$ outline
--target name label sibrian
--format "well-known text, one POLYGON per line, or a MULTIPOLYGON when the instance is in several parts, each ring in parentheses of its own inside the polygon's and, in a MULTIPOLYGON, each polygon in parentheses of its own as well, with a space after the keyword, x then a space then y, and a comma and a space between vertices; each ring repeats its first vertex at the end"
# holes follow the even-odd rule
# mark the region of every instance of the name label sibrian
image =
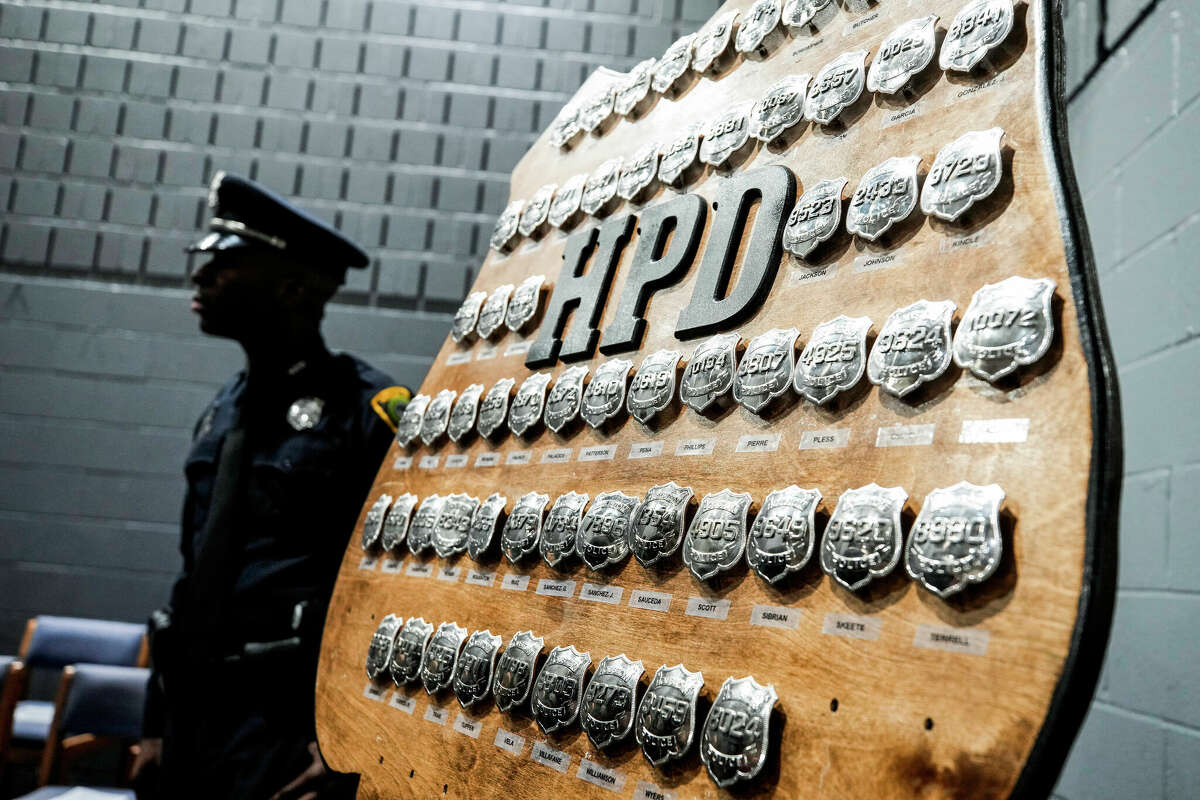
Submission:
POLYGON ((557 448, 544 450, 539 462, 544 464, 549 463, 565 463, 570 461, 573 451, 571 448, 557 448))
POLYGON ((388 704, 391 707, 402 711, 411 715, 415 712, 416 700, 412 697, 406 696, 395 690, 389 699, 388 704))
POLYGON ((749 623, 751 625, 784 629, 792 630, 798 627, 800 619, 800 611, 785 607, 756 604, 753 608, 749 623))
POLYGON ((452 729, 456 732, 472 738, 478 739, 480 735, 482 727, 480 722, 469 718, 459 712, 452 727, 452 729))
POLYGON ((530 756, 531 760, 564 774, 567 772, 571 758, 569 754, 554 749, 539 741, 533 743, 530 756))
POLYGON ((457 582, 462 571, 460 567, 454 566, 443 566, 437 570, 437 580, 452 583, 457 582))
POLYGON ((363 696, 377 702, 383 702, 385 698, 385 689, 381 687, 368 683, 364 689, 363 696))
POLYGON ((431 564, 417 561, 411 561, 406 568, 405 573, 408 577, 425 578, 430 577, 433 573, 433 568, 431 564))
POLYGON ((641 459, 657 457, 661 455, 663 448, 663 442, 660 440, 650 442, 636 443, 631 446, 627 459, 641 459))
POLYGON ((505 465, 528 465, 531 461, 531 450, 520 450, 507 453, 505 461, 505 465))
POLYGON ((469 460, 469 455, 465 454, 451 454, 447 456, 445 466, 447 469, 462 468, 466 467, 469 460))
POLYGON ((475 462, 475 467, 488 467, 497 466, 500 462, 500 453, 496 452, 483 452, 478 455, 475 462))
POLYGON ((401 573, 402 561, 395 559, 385 559, 381 565, 381 572, 388 574, 396 574, 401 573))
POLYGON ((878 617, 863 616, 837 612, 829 612, 825 616, 822 628, 822 634, 872 641, 877 640, 881 632, 882 622, 878 617))
POLYGON ((685 611, 685 615, 690 616, 721 620, 725 620, 728 616, 732 601, 725 599, 706 598, 693 596, 689 598, 685 611))
POLYGON ((850 439, 850 428, 834 428, 830 429, 803 431, 800 436, 799 450, 838 449, 847 447, 850 439))
POLYGON ((496 574, 494 571, 489 571, 474 569, 470 569, 467 574, 464 582, 469 585, 488 587, 494 586, 496 574))
POLYGON ((878 428, 875 444, 876 447, 919 446, 925 446, 933 444, 935 425, 931 424, 900 425, 878 428))
POLYGON ((981 656, 986 653, 990 633, 983 630, 921 624, 917 626, 913 642, 916 647, 981 656))
POLYGON ((1030 423, 1029 418, 1010 418, 1008 419, 974 420, 964 420, 959 438, 959 443, 1021 443, 1027 440, 1030 423))
POLYGON ((623 595, 623 587, 608 585, 600 585, 589 583, 584 583, 580 594, 580 598, 587 601, 603 603, 614 605, 619 605, 623 595))
POLYGON ((393 469, 398 470, 408 470, 412 465, 413 460, 411 456, 398 456, 393 463, 393 469))
POLYGON ((626 780, 623 773, 605 768, 587 759, 581 759, 576 775, 577 778, 583 781, 618 793, 622 791, 626 780))
POLYGON ((552 597, 561 597, 565 598, 574 596, 576 581, 568 581, 548 579, 540 579, 535 590, 535 594, 552 597))
POLYGON ((673 595, 669 593, 638 589, 634 589, 631 594, 628 605, 633 608, 656 611, 665 613, 669 611, 673 595))
POLYGON ((435 724, 444 726, 448 719, 448 711, 446 708, 435 706, 431 704, 427 708, 424 715, 424 719, 435 724))
POLYGON ((749 434, 739 438, 736 448, 737 453, 761 453, 777 451, 781 440, 781 434, 749 434))
POLYGON ((605 445, 607 446, 584 447, 580 449, 578 461, 583 462, 593 461, 612 460, 616 450, 616 445, 605 445))
POLYGON ((675 456, 707 456, 712 454, 715 448, 716 438, 701 438, 699 439, 689 439, 681 440, 677 445, 675 451, 675 456))
POLYGON ((638 781, 632 796, 633 800, 676 800, 678 794, 661 788, 656 785, 646 781, 638 781))
POLYGON ((418 463, 418 468, 425 470, 436 469, 440 461, 440 457, 435 455, 427 455, 421 457, 418 463))
POLYGON ((493 741, 496 747, 512 754, 519 756, 522 752, 524 747, 525 741, 524 737, 508 731, 499 727, 493 741))
POLYGON ((526 591, 530 579, 530 575, 519 575, 508 573, 504 575, 501 584, 501 589, 513 591, 526 591))

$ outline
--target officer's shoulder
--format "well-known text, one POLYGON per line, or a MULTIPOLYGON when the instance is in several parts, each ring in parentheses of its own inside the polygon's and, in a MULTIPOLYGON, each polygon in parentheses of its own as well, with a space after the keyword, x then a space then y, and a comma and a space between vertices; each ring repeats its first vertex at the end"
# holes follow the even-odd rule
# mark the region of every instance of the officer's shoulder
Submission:
POLYGON ((342 363, 344 369, 351 374, 359 395, 362 407, 369 410, 368 418, 377 417, 383 420, 394 431, 404 407, 411 398, 411 391, 406 387, 395 382, 393 378, 359 358, 347 353, 341 353, 337 357, 342 363))

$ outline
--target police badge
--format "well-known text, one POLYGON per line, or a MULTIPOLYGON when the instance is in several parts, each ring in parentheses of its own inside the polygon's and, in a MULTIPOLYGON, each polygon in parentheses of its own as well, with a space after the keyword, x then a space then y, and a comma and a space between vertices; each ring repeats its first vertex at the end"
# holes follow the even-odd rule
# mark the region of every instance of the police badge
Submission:
POLYGON ((1051 309, 1056 283, 1048 278, 1034 279, 1012 276, 998 283, 985 285, 974 293, 955 334, 953 348, 954 362, 985 380, 994 381, 1023 366, 1035 363, 1048 351, 1055 335, 1051 309))
POLYGON ((510 284, 503 284, 493 290, 483 305, 479 315, 477 330, 480 336, 485 339, 489 339, 505 322, 510 300, 514 287, 510 284))
POLYGON ((489 438, 502 426, 507 416, 511 393, 516 380, 509 378, 503 378, 490 388, 482 400, 479 408, 476 429, 482 437, 489 438))
POLYGON ((548 220, 551 225, 560 229, 568 228, 578 220, 583 189, 588 177, 586 174, 577 174, 566 181, 557 191, 552 201, 548 215, 548 220))
POLYGON ((816 17, 821 11, 830 6, 833 0, 788 0, 782 12, 782 22, 794 35, 814 27, 816 17))
POLYGON ((635 152, 631 158, 623 163, 618 180, 617 195, 623 199, 633 201, 641 197, 654 182, 657 176, 660 156, 660 148, 657 142, 651 142, 635 152))
POLYGON ((454 677, 457 662, 463 643, 467 636, 467 629, 452 622, 444 622, 436 630, 429 642, 421 662, 420 671, 421 682, 427 693, 432 695, 449 687, 454 677))
POLYGON ((453 690, 461 706, 467 708, 484 699, 491 689, 494 667, 498 650, 502 642, 502 637, 493 634, 488 630, 472 632, 465 645, 459 658, 453 681, 453 690))
POLYGON ((939 56, 939 65, 943 70, 963 72, 968 72, 987 56, 988 52, 1002 43, 1012 30, 1014 19, 1014 6, 1012 0, 969 0, 954 17, 942 44, 939 56))
POLYGON ((683 562, 699 580, 706 580, 735 566, 745 552, 747 517, 752 501, 750 493, 736 493, 724 488, 719 492, 705 495, 683 541, 683 562))
POLYGON ((676 350, 662 350, 647 356, 640 365, 629 388, 627 399, 627 408, 630 414, 644 424, 648 424, 654 416, 668 407, 675 393, 677 365, 680 357, 680 352, 676 350))
POLYGON ((655 67, 657 63, 655 59, 651 58, 638 63, 617 85, 614 103, 614 111, 621 116, 635 117, 645 110, 652 98, 650 91, 655 67))
POLYGON ((862 377, 866 362, 866 338, 872 322, 868 317, 852 318, 840 315, 816 326, 797 363, 793 385, 796 392, 816 404, 823 405, 840 393, 853 388, 862 377))
POLYGON ((967 132, 940 150, 924 183, 920 200, 922 213, 953 222, 975 204, 989 196, 999 185, 1002 176, 1001 141, 1005 133, 1002 128, 995 127, 988 130, 967 132))
POLYGON ((867 364, 867 373, 870 381, 897 397, 903 397, 923 384, 934 380, 944 373, 951 361, 951 346, 950 325, 956 305, 953 301, 928 301, 923 299, 890 314, 871 350, 867 364))
POLYGON ((421 427, 421 439, 427 446, 432 444, 445 434, 447 429, 451 410, 457 394, 454 390, 442 389, 431 401, 422 418, 421 427))
POLYGON ((823 571, 849 590, 854 591, 866 586, 871 580, 888 575, 899 561, 902 545, 901 511, 909 495, 900 487, 885 488, 872 484, 843 492, 827 525, 821 549, 821 566, 823 571))
POLYGON ((429 640, 433 632, 433 626, 422 618, 409 617, 397 637, 389 666, 389 671, 394 683, 399 687, 413 682, 420 676, 420 669, 429 640))
POLYGON ((786 76, 773 84, 761 98, 754 103, 750 116, 751 124, 751 135, 765 143, 769 143, 778 137, 785 131, 803 120, 804 101, 812 77, 806 73, 786 76))
POLYGON ((950 487, 935 489, 929 493, 911 529, 905 562, 906 570, 911 578, 939 597, 946 598, 961 591, 969 584, 978 584, 988 579, 998 567, 1002 553, 1002 541, 998 514, 1006 492, 996 484, 981 486, 962 481, 950 487))
POLYGON ((542 372, 530 375, 522 383, 512 401, 509 411, 509 429, 518 436, 522 436, 532 429, 541 418, 545 404, 546 390, 552 376, 548 373, 542 372))
POLYGON ((616 416, 625 405, 628 374, 634 363, 626 359, 617 358, 605 362, 597 367, 582 396, 580 414, 588 424, 594 428, 598 428, 608 420, 616 416))
POLYGON ((448 421, 447 432, 450 439, 457 443, 469 434, 475 428, 480 398, 484 388, 483 384, 475 383, 467 387, 459 396, 453 407, 448 421))
POLYGON ((579 109, 575 103, 568 103, 558 113, 549 127, 549 141, 555 147, 565 150, 569 150, 575 140, 582 132, 579 122, 579 109))
POLYGON ((917 186, 917 173, 921 158, 918 154, 905 157, 892 157, 870 169, 860 181, 853 195, 846 214, 846 227, 848 231, 872 242, 877 240, 897 223, 907 218, 916 207, 918 195, 917 186))
POLYGON ((740 14, 735 9, 710 20, 708 24, 697 33, 693 44, 691 65, 694 72, 716 74, 722 71, 730 61, 728 54, 732 31, 740 14))
POLYGON ((672 667, 660 666, 656 671, 637 710, 635 736, 645 758, 656 767, 668 761, 682 758, 690 748, 695 730, 698 694, 704 683, 703 675, 700 671, 692 672, 679 664, 672 667))
POLYGON ((695 33, 684 36, 674 42, 665 52, 655 65, 652 73, 651 84, 652 89, 656 92, 669 95, 679 79, 686 74, 691 64, 695 33))
POLYGON ((544 639, 527 630, 513 636, 498 662, 493 687, 493 691, 498 708, 503 712, 508 712, 524 703, 529 696, 533 682, 533 677, 536 661, 544 646, 544 639))
POLYGON ((629 531, 629 548, 644 567, 649 567, 673 554, 679 546, 683 537, 685 511, 694 495, 692 487, 682 487, 672 481, 651 487, 633 518, 629 531))
POLYGON ((557 434, 579 414, 583 392, 583 382, 588 372, 588 366, 579 365, 570 367, 563 371, 557 379, 548 394, 543 417, 547 427, 557 434))
POLYGON ((740 154, 743 148, 751 141, 750 132, 750 114, 753 107, 748 103, 738 104, 718 115, 707 125, 700 143, 699 156, 700 161, 718 168, 735 164, 738 160, 735 154, 740 154))
POLYGON ((699 125, 693 124, 688 126, 677 138, 664 147, 659 163, 658 176, 660 181, 667 184, 675 185, 690 180, 702 167, 697 168, 701 134, 699 125))
POLYGON ((494 492, 483 501, 473 515, 467 538, 467 550, 469 557, 479 563, 490 546, 500 522, 500 518, 507 503, 507 496, 494 492))
POLYGON ((782 235, 783 247, 798 257, 806 259, 812 251, 835 234, 841 221, 842 209, 842 193, 847 183, 845 178, 823 180, 804 192, 790 213, 782 235))
POLYGON ((735 39, 735 47, 737 51, 746 55, 762 58, 782 40, 783 35, 779 27, 783 0, 757 0, 749 10, 739 26, 735 39))
POLYGON ((443 500, 432 540, 434 549, 439 557, 448 558, 466 550, 468 535, 474 515, 480 504, 478 498, 461 493, 452 493, 443 500))
POLYGON ((616 86, 612 84, 601 87, 585 98, 580 108, 579 117, 579 124, 584 131, 598 135, 607 127, 607 123, 614 112, 614 105, 616 97, 616 86))
POLYGON ((839 55, 821 68, 810 84, 804 106, 804 115, 807 120, 823 125, 829 125, 847 108, 857 101, 862 93, 865 83, 866 50, 856 50, 839 55))
POLYGON ((547 220, 551 201, 557 188, 557 184, 548 184, 539 188, 525 206, 519 220, 518 230, 522 236, 531 237, 540 231, 547 220))
POLYGON ((466 339, 475 332, 478 316, 483 303, 488 293, 481 291, 469 293, 455 314, 451 332, 452 339, 456 342, 460 342, 466 339))
POLYGON ((578 716, 584 679, 587 670, 591 665, 590 651, 581 653, 573 645, 566 647, 554 647, 533 684, 531 707, 535 721, 544 733, 549 734, 572 724, 578 716))
POLYGON ((502 253, 510 251, 513 247, 517 237, 519 220, 523 207, 523 200, 514 200, 508 204, 496 222, 490 238, 490 244, 493 249, 502 253))
POLYGON ((381 546, 385 552, 398 550, 401 545, 405 543, 412 513, 418 499, 416 495, 409 493, 405 493, 395 498, 383 521, 382 530, 380 538, 381 546))
POLYGON ((545 280, 543 275, 533 275, 522 281, 517 287, 508 305, 508 309, 505 319, 505 323, 509 330, 515 333, 519 332, 533 319, 538 309, 542 286, 545 280))
POLYGON ((776 583, 790 573, 797 572, 805 566, 811 557, 815 537, 814 514, 821 497, 820 491, 815 489, 802 489, 794 484, 783 489, 773 491, 766 497, 749 533, 746 555, 749 566, 769 583, 776 583))
POLYGON ((736 401, 754 413, 759 413, 774 399, 784 394, 792 384, 795 365, 794 346, 800 331, 794 328, 770 330, 751 339, 736 371, 733 386, 733 396, 736 401))
POLYGON ((598 664, 583 694, 582 703, 581 725, 594 745, 603 749, 628 736, 632 728, 637 702, 637 688, 644 670, 643 662, 631 660, 624 654, 614 657, 604 657, 598 664))
POLYGON ((379 540, 386 512, 393 500, 392 496, 385 493, 380 495, 370 508, 364 518, 361 534, 361 547, 364 551, 368 551, 375 547, 379 540))
POLYGON ((400 446, 406 447, 416 439, 420 433, 423 417, 431 398, 425 394, 417 394, 405 407, 397 426, 396 439, 400 446))
POLYGON ((418 555, 432 546, 434 532, 440 517, 441 509, 444 498, 437 494, 425 498, 418 508, 409 527, 409 531, 407 539, 410 552, 414 555, 418 555))
POLYGON ((732 389, 736 364, 736 349, 741 340, 740 333, 714 335, 696 347, 684 370, 680 385, 680 397, 683 403, 698 413, 702 413, 715 401, 727 394, 732 389))
POLYGON ((584 187, 580 206, 585 213, 597 216, 603 216, 615 202, 622 162, 622 157, 616 157, 603 163, 588 177, 584 187))
POLYGON ((509 560, 514 564, 536 550, 541 535, 543 514, 546 505, 549 501, 548 495, 530 491, 517 500, 504 525, 501 536, 501 548, 509 560))
POLYGON ((544 560, 549 566, 557 568, 559 564, 575 553, 576 536, 583 516, 583 510, 590 498, 588 494, 572 491, 557 498, 546 517, 542 533, 538 542, 538 548, 544 560))
POLYGON ((769 744, 769 725, 771 710, 779 698, 773 685, 761 686, 752 676, 740 679, 726 678, 706 719, 701 736, 700 756, 711 778, 720 787, 726 787, 740 780, 750 780, 758 774, 765 762, 769 744))
POLYGON ((388 614, 381 622, 372 636, 368 651, 366 662, 366 671, 369 679, 374 682, 383 677, 387 670, 395 647, 396 639, 403 621, 393 614, 388 614))
POLYGON ((618 491, 599 493, 578 527, 574 550, 592 570, 598 571, 608 566, 618 564, 628 556, 629 550, 628 537, 632 519, 638 504, 638 499, 618 491))
POLYGON ((931 62, 936 49, 935 26, 939 18, 935 13, 925 17, 910 20, 896 28, 881 44, 867 74, 867 89, 873 92, 892 94, 904 87, 912 78, 926 68, 931 62))

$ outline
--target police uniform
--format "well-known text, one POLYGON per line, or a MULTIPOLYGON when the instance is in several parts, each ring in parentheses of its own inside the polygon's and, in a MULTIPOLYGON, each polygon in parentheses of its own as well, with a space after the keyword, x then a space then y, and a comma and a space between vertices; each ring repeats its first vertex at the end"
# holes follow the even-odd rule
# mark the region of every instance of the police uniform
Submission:
MULTIPOLYGON (((241 372, 222 388, 198 422, 186 464, 187 491, 182 520, 183 570, 172 590, 170 606, 152 617, 153 673, 144 735, 164 738, 160 797, 266 798, 296 777, 312 762, 306 746, 315 739, 313 690, 325 609, 354 522, 393 434, 393 418, 409 394, 385 375, 351 355, 330 353, 321 346, 276 376, 241 372)), ((328 227, 251 182, 221 174, 215 179, 209 203, 213 210, 212 232, 192 248, 201 252, 260 246, 303 249, 306 259, 318 254, 335 265, 366 266, 366 254, 328 227)))

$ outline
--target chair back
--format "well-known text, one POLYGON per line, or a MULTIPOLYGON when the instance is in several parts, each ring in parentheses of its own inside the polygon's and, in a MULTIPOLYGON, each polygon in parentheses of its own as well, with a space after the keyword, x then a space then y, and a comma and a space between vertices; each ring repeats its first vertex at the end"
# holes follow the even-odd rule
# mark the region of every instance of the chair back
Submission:
POLYGON ((89 664, 76 664, 72 681, 59 718, 59 732, 63 737, 84 734, 134 739, 141 737, 145 701, 150 671, 144 668, 89 664))
POLYGON ((146 630, 145 625, 105 620, 42 615, 35 618, 27 648, 22 654, 23 660, 30 668, 59 668, 76 663, 128 666, 139 666, 144 664, 143 644, 146 630))

